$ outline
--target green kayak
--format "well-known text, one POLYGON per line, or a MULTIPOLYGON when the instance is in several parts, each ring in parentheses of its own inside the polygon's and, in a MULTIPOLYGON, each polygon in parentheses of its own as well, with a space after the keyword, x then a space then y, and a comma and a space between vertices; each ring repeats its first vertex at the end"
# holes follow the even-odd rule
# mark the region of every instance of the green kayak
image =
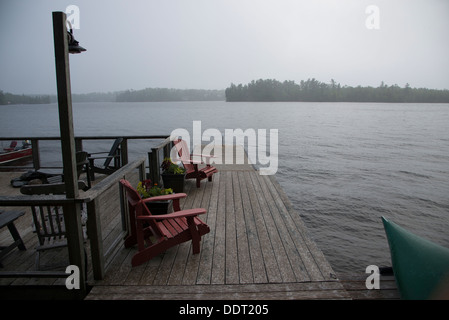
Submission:
POLYGON ((393 269, 397 285, 402 299, 422 300, 426 299, 449 298, 442 292, 447 292, 449 284, 449 249, 441 246, 418 236, 408 231, 394 223, 382 217, 384 228, 387 236, 390 249, 393 269))

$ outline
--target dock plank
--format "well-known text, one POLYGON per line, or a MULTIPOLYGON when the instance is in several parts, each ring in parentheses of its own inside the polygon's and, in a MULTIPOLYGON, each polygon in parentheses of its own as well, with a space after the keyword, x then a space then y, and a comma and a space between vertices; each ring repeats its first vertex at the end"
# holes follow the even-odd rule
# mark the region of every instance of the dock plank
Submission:
MULTIPOLYGON (((194 285, 197 281, 198 271, 200 263, 201 257, 201 249, 199 254, 193 254, 191 242, 187 242, 187 245, 182 246, 186 252, 185 253, 185 270, 184 274, 182 278, 182 284, 194 285)), ((191 204, 190 208, 197 208, 201 207, 204 198, 205 190, 199 190, 195 187, 193 187, 193 181, 188 181, 191 184, 190 191, 196 195, 193 199, 193 203, 191 204)), ((200 219, 207 221, 207 214, 201 216, 200 219)), ((202 247, 202 243, 200 243, 200 248, 202 247)))
MULTIPOLYGON (((282 241, 280 237, 285 238, 289 234, 284 234, 282 228, 275 224, 269 204, 268 197, 264 196, 261 196, 259 200, 260 205, 261 215, 264 220, 273 250, 274 255, 277 262, 279 273, 283 282, 292 282, 297 281, 293 271, 282 241)), ((264 195, 260 184, 260 180, 258 175, 251 175, 251 179, 255 194, 260 195, 264 195)))
POLYGON ((226 240, 225 236, 226 226, 226 216, 223 211, 225 207, 225 198, 224 198, 226 182, 225 178, 222 174, 222 172, 214 175, 220 176, 219 183, 219 195, 217 203, 217 216, 215 228, 215 237, 212 263, 211 284, 220 284, 224 283, 225 279, 225 246, 226 240))
POLYGON ((282 278, 279 272, 279 267, 277 263, 271 241, 270 242, 269 231, 267 228, 265 222, 261 213, 261 206, 259 200, 260 199, 254 191, 254 187, 250 176, 252 172, 244 172, 246 184, 248 188, 248 193, 250 201, 257 232, 258 238, 260 243, 260 247, 262 251, 262 260, 254 261, 254 263, 264 265, 267 276, 268 282, 282 282, 282 278))
POLYGON ((282 216, 282 212, 277 206, 275 202, 275 198, 270 191, 265 178, 259 176, 259 181, 261 188, 261 193, 266 200, 267 205, 270 211, 275 224, 281 236, 280 238, 284 247, 285 251, 285 256, 288 258, 289 264, 293 272, 296 281, 305 281, 309 280, 309 278, 305 271, 304 265, 297 247, 296 246, 289 229, 289 227, 294 225, 291 219, 286 219, 282 216))
POLYGON ((253 283, 253 274, 252 270, 248 239, 245 219, 242 200, 241 190, 241 186, 237 172, 232 172, 233 195, 234 199, 235 220, 236 224, 236 238, 238 239, 237 254, 238 265, 239 273, 239 282, 243 284, 249 283, 253 283))
POLYGON ((292 300, 303 299, 307 300, 326 299, 350 299, 349 295, 339 283, 334 281, 326 281, 320 282, 315 282, 284 283, 274 284, 219 285, 174 286, 97 286, 92 289, 87 299, 90 300, 116 299, 125 300, 129 299, 156 300, 265 300, 292 300))
POLYGON ((257 232, 256 224, 255 219, 253 212, 249 195, 248 186, 244 175, 240 174, 239 177, 239 181, 241 189, 242 202, 243 206, 243 213, 245 220, 246 226, 246 230, 248 245, 251 261, 251 266, 253 275, 254 283, 267 283, 268 281, 267 275, 265 269, 263 261, 263 255, 261 246, 257 232))
POLYGON ((235 284, 239 283, 239 271, 238 273, 239 263, 237 249, 236 219, 235 215, 234 202, 233 190, 232 177, 232 172, 228 171, 223 173, 226 175, 225 196, 225 206, 224 211, 226 216, 225 221, 226 221, 225 232, 226 235, 225 258, 226 263, 225 268, 226 272, 225 277, 225 283, 230 284, 235 284))
POLYGON ((213 255, 215 244, 216 221, 217 217, 218 203, 219 191, 220 179, 220 175, 215 175, 214 179, 214 183, 208 189, 210 193, 209 202, 205 197, 205 201, 203 207, 208 209, 208 210, 205 222, 209 225, 210 231, 207 237, 203 237, 202 241, 202 245, 200 254, 202 263, 199 266, 197 279, 196 284, 211 284, 212 273, 211 272, 213 264, 213 255))

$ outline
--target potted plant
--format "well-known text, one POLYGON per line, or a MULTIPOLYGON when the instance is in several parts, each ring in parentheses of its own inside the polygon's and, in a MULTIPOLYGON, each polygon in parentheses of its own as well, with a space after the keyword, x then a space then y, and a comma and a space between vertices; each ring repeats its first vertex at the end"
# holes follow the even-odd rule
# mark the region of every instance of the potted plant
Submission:
MULTIPOLYGON (((172 194, 173 190, 170 188, 160 188, 157 184, 153 184, 151 180, 147 179, 139 182, 136 189, 139 193, 142 199, 158 196, 172 194)), ((168 209, 172 202, 172 200, 163 200, 161 201, 156 201, 146 202, 146 204, 151 213, 155 215, 166 214, 168 213, 168 209)))
POLYGON ((172 189, 175 193, 182 193, 184 190, 185 175, 186 175, 185 169, 172 162, 170 158, 165 158, 161 165, 163 172, 161 176, 163 181, 164 187, 172 189))

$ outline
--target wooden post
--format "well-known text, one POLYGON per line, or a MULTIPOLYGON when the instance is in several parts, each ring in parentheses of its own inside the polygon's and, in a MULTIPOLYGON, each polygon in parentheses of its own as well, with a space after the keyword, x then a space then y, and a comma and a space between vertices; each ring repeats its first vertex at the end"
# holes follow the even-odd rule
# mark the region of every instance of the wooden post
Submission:
POLYGON ((145 179, 145 162, 143 161, 139 167, 139 180, 142 181, 145 179))
POLYGON ((66 14, 62 12, 53 12, 53 24, 56 74, 60 128, 66 197, 74 201, 63 206, 70 263, 77 266, 80 271, 80 297, 86 292, 86 272, 82 229, 81 224, 81 215, 79 206, 74 200, 79 197, 75 151, 75 145, 73 123, 71 93, 68 48, 68 42, 66 20, 66 14))
POLYGON ((74 134, 71 95, 70 72, 68 50, 67 32, 66 23, 66 15, 62 12, 53 12, 54 41, 55 49, 56 73, 58 100, 59 116, 61 139, 62 154, 64 171, 64 176, 67 198, 74 198, 78 197, 79 193, 77 181, 74 134))
POLYGON ((32 149, 32 154, 33 164, 34 168, 36 171, 40 169, 40 159, 39 144, 39 140, 35 139, 31 139, 32 149))
POLYGON ((98 211, 98 199, 95 199, 87 204, 87 208, 89 216, 87 223, 87 230, 91 245, 91 252, 93 275, 95 280, 100 280, 104 278, 105 272, 105 264, 104 257, 103 244, 101 230, 101 226, 100 215, 98 211))
POLYGON ((151 148, 151 152, 148 153, 149 163, 150 178, 154 184, 155 183, 160 184, 161 175, 160 174, 160 165, 158 148, 151 148))
POLYGON ((129 230, 129 222, 128 218, 129 216, 128 203, 126 197, 125 191, 121 183, 120 182, 118 183, 119 189, 119 195, 121 212, 122 228, 123 232, 129 230))
POLYGON ((83 140, 80 138, 75 138, 75 148, 76 152, 81 151, 83 151, 83 140))
POLYGON ((124 166, 128 164, 129 160, 128 157, 128 139, 125 137, 124 136, 122 143, 121 141, 120 150, 120 155, 121 161, 120 166, 124 166))

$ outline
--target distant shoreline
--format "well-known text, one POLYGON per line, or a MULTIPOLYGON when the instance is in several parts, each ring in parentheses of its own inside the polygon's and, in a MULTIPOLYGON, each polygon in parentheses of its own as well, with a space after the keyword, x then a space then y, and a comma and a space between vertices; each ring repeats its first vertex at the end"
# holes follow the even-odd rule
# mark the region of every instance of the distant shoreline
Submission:
MULTIPOLYGON (((152 102, 175 101, 225 101, 225 90, 182 89, 154 88, 147 88, 140 90, 131 90, 101 93, 96 92, 83 94, 72 94, 72 102, 76 103, 79 102, 152 102)), ((32 95, 5 93, 0 90, 0 105, 31 104, 46 104, 58 102, 56 94, 48 95, 32 95)))
POLYGON ((226 98, 226 102, 333 102, 347 102, 398 103, 449 103, 449 89, 441 90, 421 88, 413 88, 407 83, 403 89, 397 85, 388 86, 382 82, 378 88, 356 86, 358 87, 342 86, 334 80, 327 84, 314 79, 308 79, 297 84, 293 81, 286 81, 282 82, 272 79, 260 80, 249 82, 246 86, 241 84, 237 85, 233 84, 225 90, 226 98))
MULTIPOLYGON (((72 102, 76 103, 89 102, 168 102, 201 101, 250 102, 331 102, 386 103, 449 103, 449 90, 443 89, 412 88, 407 83, 403 89, 397 85, 388 86, 382 82, 379 87, 358 87, 342 86, 333 80, 328 84, 312 79, 297 84, 293 81, 280 81, 269 79, 264 80, 260 79, 244 85, 238 85, 232 84, 224 90, 151 88, 139 90, 130 90, 101 93, 97 92, 81 94, 72 94, 72 102)), ((31 95, 6 93, 0 90, 0 105, 33 104, 48 104, 57 102, 57 94, 47 95, 31 95)))

